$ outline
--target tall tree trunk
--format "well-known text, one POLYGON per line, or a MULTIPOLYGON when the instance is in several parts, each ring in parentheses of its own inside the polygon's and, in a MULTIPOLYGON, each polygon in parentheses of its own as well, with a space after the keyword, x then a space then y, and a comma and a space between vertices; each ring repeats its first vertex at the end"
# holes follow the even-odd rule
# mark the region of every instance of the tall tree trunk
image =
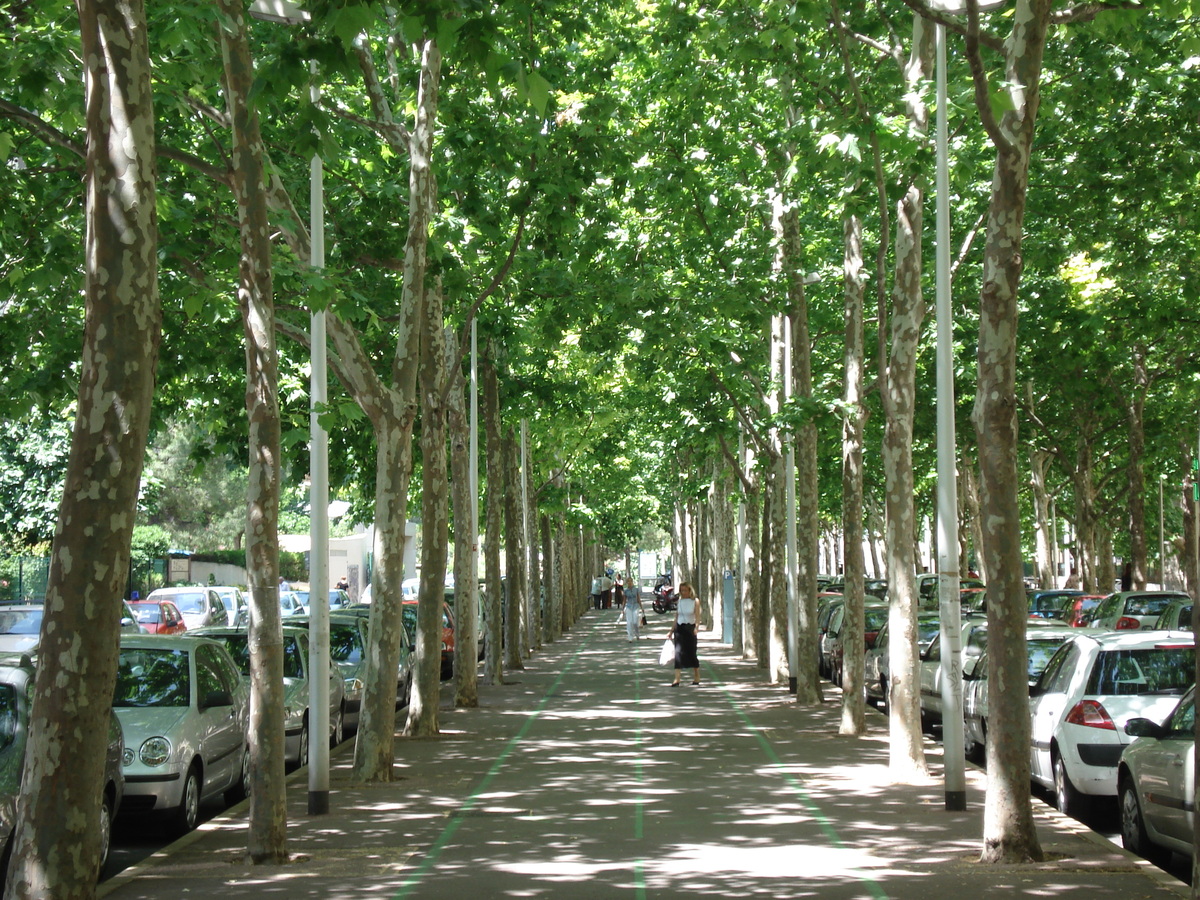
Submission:
POLYGON ((972 567, 969 559, 964 571, 969 571, 973 568, 978 577, 986 584, 989 580, 988 562, 983 553, 983 533, 979 483, 977 472, 977 461, 971 453, 963 451, 960 472, 963 485, 963 492, 971 537, 971 548, 974 552, 974 563, 972 567))
POLYGON ((545 593, 545 612, 544 639, 548 644, 559 639, 561 624, 560 601, 558 592, 556 544, 553 539, 549 513, 542 513, 539 518, 542 553, 542 581, 545 593))
MULTIPOLYGON (((479 598, 476 562, 477 535, 476 531, 477 499, 471 488, 470 427, 461 379, 454 379, 449 390, 448 420, 450 436, 451 496, 454 524, 455 639, 454 656, 455 707, 473 708, 478 706, 478 678, 479 598)), ((452 331, 447 330, 447 360, 457 360, 457 345, 452 331)), ((458 373, 448 372, 448 377, 454 378, 458 373)))
MULTIPOLYGON (((805 707, 822 702, 818 670, 816 620, 819 537, 818 454, 816 423, 808 418, 796 428, 793 437, 795 463, 796 529, 797 572, 795 585, 798 627, 796 685, 796 703, 805 707)), ((801 403, 811 402, 813 397, 810 329, 804 279, 803 244, 798 205, 789 203, 780 215, 780 259, 787 286, 787 304, 792 340, 792 377, 795 398, 801 403)))
POLYGON ((425 37, 420 43, 421 66, 415 122, 410 139, 409 216, 402 281, 400 322, 390 390, 380 391, 361 346, 334 320, 330 327, 345 367, 348 358, 355 360, 355 373, 361 385, 356 397, 373 422, 378 450, 376 469, 376 582, 369 623, 371 645, 367 652, 364 689, 352 777, 358 783, 391 781, 393 776, 395 724, 395 682, 403 633, 401 595, 408 490, 412 469, 412 434, 418 409, 417 388, 421 338, 425 309, 428 232, 437 187, 432 168, 432 153, 440 84, 441 56, 435 40, 425 37))
POLYGON ((525 558, 526 582, 526 617, 528 632, 528 647, 530 652, 542 648, 544 637, 544 598, 540 559, 539 521, 532 479, 532 457, 525 428, 521 466, 523 493, 523 528, 524 540, 527 550, 525 558))
MULTIPOLYGON (((886 536, 889 613, 889 669, 911 685, 919 684, 917 633, 918 600, 915 583, 916 512, 912 449, 917 352, 926 308, 921 288, 922 193, 913 186, 897 205, 895 254, 896 274, 892 298, 891 343, 884 387, 886 420, 882 451, 886 488, 886 536)), ((916 691, 905 691, 899 703, 893 689, 889 715, 889 771, 894 782, 909 783, 928 776, 920 725, 919 697, 916 691)), ((913 49, 905 76, 914 91, 917 79, 928 78, 932 67, 932 26, 915 17, 913 49)), ((925 122, 928 114, 923 110, 913 118, 925 122)))
POLYGON ((844 364, 845 378, 843 399, 845 407, 842 446, 842 495, 845 573, 843 625, 841 630, 843 703, 839 734, 860 735, 865 731, 864 666, 864 575, 863 528, 863 426, 862 391, 864 356, 863 306, 865 277, 863 268, 861 220, 849 214, 844 221, 844 309, 845 339, 844 364))
POLYGON ((774 675, 771 665, 771 649, 770 622, 772 617, 771 602, 773 573, 775 564, 773 559, 775 542, 773 533, 775 515, 774 508, 776 501, 773 472, 765 472, 761 479, 763 502, 762 506, 758 588, 753 607, 755 640, 757 647, 757 662, 759 667, 769 670, 772 680, 774 675))
POLYGON ((445 348, 442 293, 440 284, 434 284, 426 293, 420 354, 421 362, 419 374, 421 409, 422 492, 421 497, 422 520, 421 569, 418 600, 415 673, 404 732, 407 736, 422 737, 437 734, 439 730, 438 712, 441 670, 442 624, 447 564, 449 488, 446 447, 448 410, 443 399, 448 375, 445 348))
POLYGON ((1039 585, 1044 589, 1052 589, 1055 585, 1052 558, 1052 537, 1050 533, 1050 499, 1046 484, 1046 475, 1052 455, 1047 450, 1031 449, 1030 454, 1031 485, 1033 498, 1034 517, 1036 570, 1039 585))
POLYGON ((984 254, 978 351, 975 423, 980 448, 983 551, 988 573, 988 609, 989 631, 988 678, 992 685, 1011 685, 1017 688, 989 694, 990 734, 982 861, 995 863, 1042 859, 1042 853, 1034 826, 1029 789, 1030 771, 1025 623, 1027 618, 1018 500, 1016 362, 1018 292, 1022 261, 1021 250, 1029 165, 1040 93, 1042 61, 1052 4, 1051 0, 1017 0, 1012 19, 1012 33, 1005 45, 1006 81, 1012 106, 995 122, 978 45, 977 14, 967 40, 980 111, 997 148, 984 254))
POLYGON ((1114 590, 1118 580, 1114 556, 1113 531, 1106 517, 1100 515, 1097 519, 1094 531, 1096 554, 1096 576, 1097 584, 1101 592, 1108 593, 1114 590))
POLYGON ((286 800, 283 715, 283 642, 278 594, 278 532, 281 434, 270 237, 266 196, 267 178, 258 115, 250 100, 255 73, 245 32, 244 7, 224 0, 217 0, 227 102, 233 141, 233 188, 238 210, 241 249, 238 294, 246 341, 247 379, 246 401, 249 424, 249 470, 246 549, 251 611, 248 639, 251 673, 250 722, 248 732, 250 748, 251 792, 248 855, 253 862, 277 863, 286 859, 286 800))
POLYGON ((741 658, 757 660, 759 643, 755 624, 757 619, 756 610, 760 590, 762 521, 761 516, 761 491, 755 478, 754 489, 746 492, 743 503, 745 542, 742 548, 740 593, 741 597, 740 616, 741 658))
POLYGON ((1199 477, 1192 468, 1192 463, 1196 459, 1195 446, 1189 440, 1182 445, 1182 461, 1185 474, 1182 496, 1178 499, 1182 512, 1182 545, 1179 549, 1182 573, 1184 578, 1186 591, 1193 597, 1200 596, 1200 505, 1193 500, 1193 493, 1199 477))
POLYGON ((1129 507, 1132 589, 1145 591, 1147 582, 1147 554, 1145 500, 1145 429, 1144 424, 1146 395, 1150 379, 1145 360, 1145 347, 1134 346, 1132 356, 1134 371, 1134 386, 1127 404, 1127 412, 1129 439, 1129 507))
POLYGON ((695 577, 691 535, 692 524, 687 505, 683 500, 677 500, 675 506, 675 520, 673 561, 676 567, 673 574, 675 587, 685 581, 690 581, 695 577))
POLYGON ((1075 495, 1075 519, 1076 561, 1079 568, 1082 588, 1086 593, 1097 593, 1100 584, 1096 567, 1097 558, 1096 535, 1096 491, 1093 476, 1093 466, 1091 442, 1081 438, 1076 457, 1076 466, 1071 476, 1075 495))
POLYGON ((144 7, 139 1, 80 0, 78 5, 86 97, 86 231, 84 267, 86 312, 76 419, 50 563, 40 655, 56 664, 38 667, 5 896, 31 900, 50 897, 68 900, 93 898, 100 860, 105 758, 118 653, 120 606, 114 599, 124 594, 162 323, 157 274, 156 167, 150 67, 144 7))
POLYGON ((514 427, 510 426, 504 430, 502 441, 502 458, 504 473, 505 554, 507 574, 507 590, 505 594, 505 667, 510 670, 524 670, 523 655, 524 631, 523 622, 525 589, 523 560, 525 553, 522 531, 523 518, 520 489, 519 450, 514 427))
POLYGON ((787 576, 785 476, 783 455, 777 455, 774 460, 771 488, 773 495, 771 504, 770 591, 768 605, 769 614, 768 629, 769 669, 771 683, 782 682, 786 685, 790 676, 788 669, 787 576))
POLYGON ((487 483, 486 504, 485 578, 487 589, 484 621, 486 636, 486 653, 485 676, 488 683, 498 685, 502 683, 503 654, 502 605, 504 601, 504 587, 501 574, 501 560, 500 543, 503 524, 503 485, 504 481, 499 384, 494 362, 494 348, 490 343, 482 367, 485 430, 486 478, 487 483))

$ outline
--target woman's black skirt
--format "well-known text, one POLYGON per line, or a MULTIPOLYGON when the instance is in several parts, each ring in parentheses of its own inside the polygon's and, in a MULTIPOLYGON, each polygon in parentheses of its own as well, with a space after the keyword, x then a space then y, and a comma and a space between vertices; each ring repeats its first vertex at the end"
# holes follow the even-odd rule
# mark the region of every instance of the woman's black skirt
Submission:
POLYGON ((699 664, 697 652, 697 643, 696 626, 689 623, 681 623, 676 627, 674 640, 675 650, 674 669, 689 668, 699 668, 699 664))

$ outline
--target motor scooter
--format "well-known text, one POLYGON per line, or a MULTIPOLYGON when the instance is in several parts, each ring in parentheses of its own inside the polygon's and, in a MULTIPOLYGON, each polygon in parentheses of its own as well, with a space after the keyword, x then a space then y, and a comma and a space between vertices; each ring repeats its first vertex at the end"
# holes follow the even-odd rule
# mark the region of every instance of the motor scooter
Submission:
POLYGON ((678 595, 674 590, 669 576, 660 575, 653 589, 652 608, 658 615, 677 610, 678 595))

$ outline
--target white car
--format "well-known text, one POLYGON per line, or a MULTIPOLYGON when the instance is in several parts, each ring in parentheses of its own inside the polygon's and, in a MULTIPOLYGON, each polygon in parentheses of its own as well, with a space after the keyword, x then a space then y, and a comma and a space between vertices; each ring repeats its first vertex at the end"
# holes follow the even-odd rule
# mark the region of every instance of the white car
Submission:
POLYGON ((1055 791, 1057 807, 1064 813, 1077 816, 1085 811, 1091 797, 1115 797, 1117 793, 1117 768, 1123 748, 1132 740, 1123 730, 1125 723, 1138 716, 1163 721, 1194 682, 1195 652, 1192 633, 1123 631, 1074 635, 1056 652, 1030 694, 1032 780, 1055 791))
POLYGON ((1146 718, 1135 718, 1126 723, 1125 732, 1136 739, 1122 753, 1117 775, 1122 838, 1125 848, 1157 864, 1166 864, 1172 851, 1191 857, 1194 851, 1193 821, 1194 817, 1195 765, 1194 745, 1195 709, 1193 687, 1162 724, 1146 718))
POLYGON ((1173 600, 1191 600, 1187 593, 1164 591, 1126 591, 1112 594, 1102 599, 1087 621, 1090 626, 1110 630, 1131 630, 1154 629, 1158 618, 1173 600))
POLYGON ((231 804, 245 796, 249 774, 249 750, 247 740, 249 693, 229 653, 216 641, 173 635, 130 635, 122 636, 113 705, 125 736, 124 766, 125 792, 122 813, 167 812, 180 833, 196 827, 201 801, 223 792, 231 804))
POLYGON ((215 588, 200 586, 181 586, 154 589, 145 599, 149 601, 164 599, 173 602, 182 615, 188 630, 206 626, 230 624, 230 617, 220 596, 215 588))

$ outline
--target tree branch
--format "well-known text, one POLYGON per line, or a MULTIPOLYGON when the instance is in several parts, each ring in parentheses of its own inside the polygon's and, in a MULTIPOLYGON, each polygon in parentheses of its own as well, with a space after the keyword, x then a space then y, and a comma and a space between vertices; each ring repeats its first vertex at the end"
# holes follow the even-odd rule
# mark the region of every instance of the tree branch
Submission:
MULTIPOLYGON (((942 14, 931 8, 925 0, 902 0, 907 6, 925 18, 943 26, 948 32, 966 37, 967 30, 959 19, 942 14)), ((981 44, 1000 54, 1004 54, 1004 41, 988 33, 981 33, 978 39, 981 44)))
POLYGON ((53 126, 34 113, 7 101, 0 100, 0 117, 8 118, 24 123, 29 129, 31 133, 36 135, 49 144, 67 150, 82 159, 86 156, 85 146, 53 126))
POLYGON ((1058 25, 1076 22, 1085 22, 1094 20, 1101 13, 1109 11, 1123 10, 1146 11, 1144 3, 1127 0, 1127 2, 1094 3, 1081 3, 1063 10, 1051 13, 1049 20, 1050 25, 1058 25))
POLYGON ((1000 152, 1009 152, 1012 148, 1012 143, 1001 130, 992 110, 986 72, 980 50, 979 11, 976 0, 968 0, 968 25, 965 35, 965 48, 975 90, 975 98, 981 121, 992 142, 1000 152))

